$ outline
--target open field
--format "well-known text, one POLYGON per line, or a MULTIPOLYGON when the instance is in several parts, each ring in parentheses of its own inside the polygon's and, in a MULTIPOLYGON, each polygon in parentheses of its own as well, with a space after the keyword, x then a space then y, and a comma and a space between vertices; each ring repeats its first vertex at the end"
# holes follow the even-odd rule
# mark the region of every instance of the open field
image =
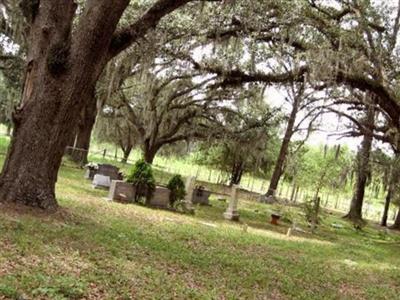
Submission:
MULTIPOLYGON (((213 198, 211 207, 199 207, 194 217, 132 205, 123 205, 104 201, 107 192, 92 189, 90 182, 83 180, 83 170, 66 167, 62 167, 57 188, 57 194, 62 208, 57 214, 48 216, 1 207, 0 219, 0 298, 9 299, 398 299, 400 294, 400 236, 396 233, 383 230, 373 225, 360 232, 355 231, 350 224, 331 214, 324 213, 323 223, 314 235, 307 233, 297 233, 288 239, 285 234, 289 224, 274 227, 267 222, 269 215, 276 207, 241 200, 239 207, 242 223, 238 224, 222 220, 222 214, 227 204, 213 198), (335 222, 342 224, 343 228, 335 229, 330 225, 335 222), (248 231, 244 231, 244 223, 249 225, 248 231)), ((307 230, 304 223, 299 226, 307 230)))

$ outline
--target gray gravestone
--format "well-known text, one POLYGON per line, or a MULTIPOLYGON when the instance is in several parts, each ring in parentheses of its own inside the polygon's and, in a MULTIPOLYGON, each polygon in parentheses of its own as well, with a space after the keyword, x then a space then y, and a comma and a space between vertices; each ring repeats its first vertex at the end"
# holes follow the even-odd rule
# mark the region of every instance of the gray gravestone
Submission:
POLYGON ((101 174, 96 174, 93 179, 92 184, 94 188, 101 188, 106 189, 110 188, 111 182, 111 180, 109 176, 99 175, 101 174))
POLYGON ((192 203, 194 190, 196 179, 195 177, 188 177, 187 179, 185 189, 186 187, 186 195, 184 203, 185 207, 186 210, 192 213, 194 212, 193 201, 192 203))
POLYGON ((156 187, 152 197, 151 198, 147 203, 149 206, 161 208, 167 208, 169 207, 170 195, 170 191, 168 188, 162 187, 156 187))
POLYGON ((100 164, 96 173, 97 174, 103 175, 105 176, 109 176, 111 180, 120 180, 122 179, 119 171, 119 168, 109 164, 100 164))
POLYGON ((134 202, 135 198, 135 187, 130 183, 125 182, 121 180, 112 180, 110 189, 108 197, 109 200, 111 200, 123 203, 130 203, 134 202))
POLYGON ((224 218, 230 220, 235 221, 239 221, 239 218, 240 216, 237 210, 238 198, 238 188, 240 188, 236 185, 233 185, 231 191, 231 197, 229 205, 225 213, 224 214, 224 218))
POLYGON ((192 203, 195 204, 205 205, 209 205, 209 198, 211 194, 211 192, 203 189, 195 189, 193 192, 192 203))

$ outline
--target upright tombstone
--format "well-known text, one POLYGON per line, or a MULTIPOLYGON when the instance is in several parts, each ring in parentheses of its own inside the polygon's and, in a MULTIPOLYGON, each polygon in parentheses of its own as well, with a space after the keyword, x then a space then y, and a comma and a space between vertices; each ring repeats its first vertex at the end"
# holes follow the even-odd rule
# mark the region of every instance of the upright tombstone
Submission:
POLYGON ((188 177, 186 183, 186 188, 185 205, 185 209, 188 211, 192 213, 194 213, 194 208, 192 200, 193 200, 193 195, 195 186, 196 178, 191 176, 192 177, 188 177))
POLYGON ((209 200, 209 198, 211 194, 211 192, 204 189, 205 188, 199 188, 199 187, 194 189, 192 199, 192 203, 195 204, 206 205, 210 205, 209 200))
POLYGON ((239 221, 239 218, 240 216, 237 210, 238 198, 238 192, 239 186, 237 185, 233 185, 231 189, 231 197, 229 205, 225 213, 224 214, 224 218, 228 220, 235 221, 239 221))
POLYGON ((93 180, 95 175, 97 175, 97 174, 110 177, 111 180, 123 180, 122 176, 118 167, 108 164, 100 164, 95 166, 91 165, 87 166, 87 169, 85 175, 85 179, 88 179, 93 180))
POLYGON ((146 202, 146 204, 152 207, 166 209, 169 207, 170 199, 170 193, 171 193, 169 189, 165 187, 157 186, 153 193, 152 197, 146 202))
POLYGON ((108 198, 110 200, 123 203, 133 203, 135 200, 135 187, 130 183, 125 182, 121 180, 112 180, 108 198))
POLYGON ((111 185, 111 180, 109 176, 99 175, 101 174, 96 174, 92 182, 93 187, 97 189, 109 189, 111 185))
POLYGON ((109 176, 111 180, 122 180, 122 178, 118 167, 108 164, 100 164, 98 167, 97 174, 103 175, 105 176, 109 176))

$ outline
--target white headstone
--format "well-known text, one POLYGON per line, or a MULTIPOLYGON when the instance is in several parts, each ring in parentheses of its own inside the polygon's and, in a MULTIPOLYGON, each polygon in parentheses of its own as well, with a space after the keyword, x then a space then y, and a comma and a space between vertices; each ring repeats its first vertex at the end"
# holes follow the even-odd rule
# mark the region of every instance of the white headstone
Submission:
POLYGON ((101 174, 96 174, 93 179, 92 184, 94 188, 110 188, 111 184, 111 180, 109 176, 99 175, 101 174))
POLYGON ((190 212, 194 212, 194 208, 192 200, 193 198, 193 194, 195 186, 196 178, 191 176, 192 177, 188 177, 186 183, 186 187, 185 185, 186 190, 185 205, 186 209, 190 212))
POLYGON ((239 218, 240 216, 237 210, 238 198, 238 190, 239 186, 235 185, 233 185, 231 189, 231 197, 229 205, 225 213, 224 214, 224 218, 230 220, 235 221, 239 221, 239 218))

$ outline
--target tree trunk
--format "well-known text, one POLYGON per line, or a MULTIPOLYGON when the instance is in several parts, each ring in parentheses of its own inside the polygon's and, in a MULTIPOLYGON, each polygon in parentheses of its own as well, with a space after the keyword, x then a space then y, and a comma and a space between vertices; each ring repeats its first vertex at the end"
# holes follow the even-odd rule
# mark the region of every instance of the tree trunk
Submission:
POLYGON ((290 200, 290 202, 295 202, 295 197, 297 189, 298 191, 298 186, 297 188, 296 183, 294 183, 292 189, 290 200))
POLYGON ((7 130, 6 135, 10 137, 12 132, 12 123, 11 122, 7 122, 7 130))
POLYGON ((151 142, 147 140, 144 144, 143 151, 144 159, 147 163, 152 164, 157 153, 161 147, 153 144, 151 144, 151 142))
MULTIPOLYGON (((366 184, 369 170, 369 166, 370 154, 373 140, 373 136, 372 132, 369 133, 364 135, 360 151, 359 149, 357 160, 358 158, 358 167, 356 181, 355 191, 352 199, 350 208, 349 213, 344 217, 354 221, 362 221, 362 210, 364 198, 366 184)), ((365 125, 369 128, 373 128, 375 120, 375 110, 372 105, 368 107, 366 115, 365 125)))
POLYGON ((95 94, 95 87, 92 87, 91 95, 89 101, 82 112, 82 114, 77 127, 76 142, 74 140, 74 148, 70 156, 74 162, 84 165, 88 162, 88 154, 90 146, 91 136, 94 125, 96 120, 97 114, 97 100, 95 94))
POLYGON ((383 214, 381 222, 381 226, 382 226, 386 227, 387 225, 388 214, 390 206, 392 191, 393 190, 389 187, 386 198, 385 203, 383 214))
POLYGON ((239 185, 240 184, 243 173, 243 161, 239 161, 241 162, 237 162, 233 165, 230 182, 230 186, 237 185, 239 185))
POLYGON ((127 163, 128 159, 133 147, 131 146, 133 145, 129 145, 121 150, 123 150, 123 157, 121 161, 123 163, 127 163))
POLYGON ((57 175, 66 146, 72 137, 81 112, 86 105, 91 94, 91 87, 95 85, 107 62, 141 38, 151 29, 156 27, 161 18, 190 1, 190 0, 159 0, 128 27, 116 30, 123 13, 129 4, 130 0, 95 0, 85 1, 85 7, 74 22, 77 5, 73 0, 41 0, 39 1, 27 1, 24 11, 29 27, 27 61, 24 87, 21 102, 13 117, 15 127, 10 145, 0 178, 0 201, 22 203, 47 209, 57 209, 57 202, 55 198, 55 186, 57 175), (74 35, 70 34, 74 25, 74 35))
POLYGON ((15 202, 50 210, 56 209, 58 205, 55 196, 55 187, 58 172, 65 149, 73 134, 81 112, 91 94, 90 87, 95 84, 108 59, 107 52, 111 43, 112 35, 127 4, 105 2, 90 2, 89 6, 97 5, 97 9, 87 8, 81 17, 76 34, 72 37, 71 32, 76 6, 73 0, 43 0, 32 12, 28 44, 27 67, 23 94, 21 102, 13 117, 15 125, 11 142, 0 178, 0 200, 6 202, 15 202))
POLYGON ((268 190, 266 196, 274 196, 278 187, 280 179, 283 173, 283 169, 292 136, 298 111, 298 99, 296 98, 293 104, 293 107, 289 118, 287 127, 285 133, 284 138, 281 145, 278 158, 275 164, 273 173, 268 190))
POLYGON ((390 229, 399 230, 400 230, 400 209, 399 209, 394 223, 390 228, 390 229))

